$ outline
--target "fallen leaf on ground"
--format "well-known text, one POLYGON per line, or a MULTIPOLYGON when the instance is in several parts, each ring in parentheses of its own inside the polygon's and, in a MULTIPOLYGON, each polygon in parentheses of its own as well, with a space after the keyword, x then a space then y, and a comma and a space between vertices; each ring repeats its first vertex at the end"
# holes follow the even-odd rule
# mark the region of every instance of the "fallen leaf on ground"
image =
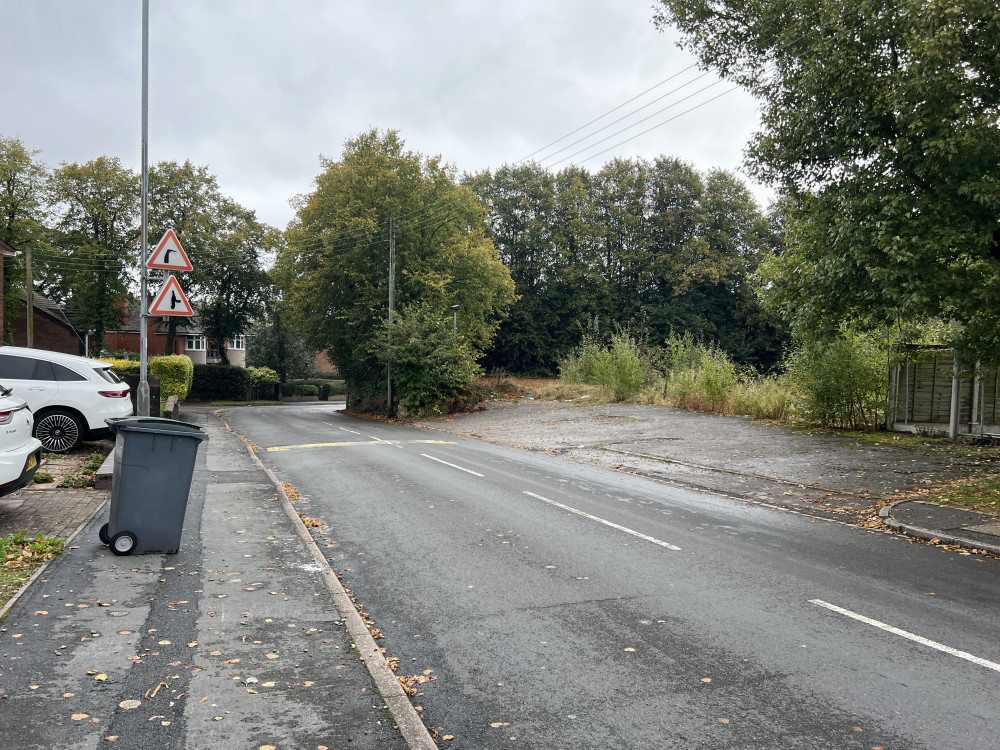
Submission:
POLYGON ((89 718, 89 715, 85 713, 72 714, 71 718, 72 720, 79 721, 89 718))
POLYGON ((705 677, 700 680, 704 683, 711 683, 711 678, 709 678, 705 677))
POLYGON ((141 701, 133 699, 129 699, 123 701, 118 704, 121 709, 126 710, 131 710, 137 708, 141 705, 141 701))
POLYGON ((729 724, 730 720, 726 718, 720 718, 719 717, 718 722, 724 724, 729 724))
POLYGON ((495 722, 490 724, 490 726, 494 728, 506 727, 510 726, 510 722, 495 722))

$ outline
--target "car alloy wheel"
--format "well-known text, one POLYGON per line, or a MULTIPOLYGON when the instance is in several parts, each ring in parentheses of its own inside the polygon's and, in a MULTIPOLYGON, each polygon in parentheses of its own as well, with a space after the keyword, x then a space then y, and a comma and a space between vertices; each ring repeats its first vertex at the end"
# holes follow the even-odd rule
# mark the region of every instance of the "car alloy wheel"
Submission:
POLYGON ((71 450, 78 445, 82 438, 80 421, 68 412, 54 411, 45 414, 35 422, 35 436, 42 444, 47 452, 62 453, 71 450))

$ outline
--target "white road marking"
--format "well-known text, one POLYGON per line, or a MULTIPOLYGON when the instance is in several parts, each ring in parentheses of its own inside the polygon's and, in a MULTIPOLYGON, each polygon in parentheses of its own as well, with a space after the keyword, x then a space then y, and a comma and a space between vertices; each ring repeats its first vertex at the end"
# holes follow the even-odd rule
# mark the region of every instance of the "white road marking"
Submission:
POLYGON ((809 602, 822 607, 901 637, 990 669, 1000 672, 1000 664, 982 658, 895 627, 818 599, 814 599, 809 602))
POLYGON ((270 452, 332 447, 361 446, 390 446, 401 447, 402 443, 433 444, 457 444, 457 441, 433 440, 386 441, 374 437, 371 441, 361 442, 350 441, 280 446, 270 447, 265 450, 270 452))
POLYGON ((671 550, 680 551, 681 548, 672 544, 665 542, 612 522, 590 514, 528 491, 524 491, 525 494, 565 510, 598 522, 607 526, 627 533, 671 550))
POLYGON ((357 431, 351 430, 347 428, 340 427, 341 430, 344 431, 355 434, 363 434, 357 431))
POLYGON ((484 477, 484 475, 466 468, 442 460, 426 454, 420 454, 421 456, 448 466, 479 477, 484 477))

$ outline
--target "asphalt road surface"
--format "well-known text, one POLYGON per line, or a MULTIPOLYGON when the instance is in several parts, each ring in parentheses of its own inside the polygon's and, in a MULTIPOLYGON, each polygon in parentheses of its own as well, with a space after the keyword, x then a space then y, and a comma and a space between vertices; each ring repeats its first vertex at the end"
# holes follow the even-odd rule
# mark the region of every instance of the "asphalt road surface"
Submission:
POLYGON ((399 659, 398 675, 426 677, 413 701, 451 748, 978 748, 1000 746, 1000 665, 998 562, 909 543, 902 538, 678 488, 649 479, 492 444, 350 417, 325 404, 232 409, 227 416, 234 428, 259 446, 258 457, 302 494, 301 512, 326 523, 329 560, 385 637, 386 656, 399 659))

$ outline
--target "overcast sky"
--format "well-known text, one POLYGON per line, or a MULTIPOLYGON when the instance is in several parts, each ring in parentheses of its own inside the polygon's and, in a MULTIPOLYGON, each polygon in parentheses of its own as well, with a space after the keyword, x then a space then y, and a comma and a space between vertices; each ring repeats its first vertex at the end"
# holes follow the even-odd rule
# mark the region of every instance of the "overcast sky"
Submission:
MULTIPOLYGON (((650 88, 655 90, 534 157, 555 170, 576 163, 594 171, 612 157, 675 155, 704 172, 714 167, 738 170, 747 139, 759 124, 756 105, 740 90, 698 106, 732 87, 692 68, 693 58, 675 45, 676 35, 654 29, 650 0, 153 0, 150 4, 149 162, 190 159, 216 173, 222 189, 274 227, 284 228, 293 215, 288 199, 311 190, 321 156, 339 158, 344 141, 372 127, 398 130, 411 150, 442 156, 462 171, 476 171, 518 161, 650 88), (554 152, 648 102, 647 108, 582 143, 554 152), (576 154, 590 144, 648 116, 646 122, 576 154), (674 116, 674 121, 627 142, 623 141, 674 116)), ((0 135, 20 138, 50 166, 113 154, 138 172, 141 155, 141 0, 0 0, 0 35, 4 61, 0 84, 0 135)), ((767 192, 753 188, 762 201, 767 192)))

